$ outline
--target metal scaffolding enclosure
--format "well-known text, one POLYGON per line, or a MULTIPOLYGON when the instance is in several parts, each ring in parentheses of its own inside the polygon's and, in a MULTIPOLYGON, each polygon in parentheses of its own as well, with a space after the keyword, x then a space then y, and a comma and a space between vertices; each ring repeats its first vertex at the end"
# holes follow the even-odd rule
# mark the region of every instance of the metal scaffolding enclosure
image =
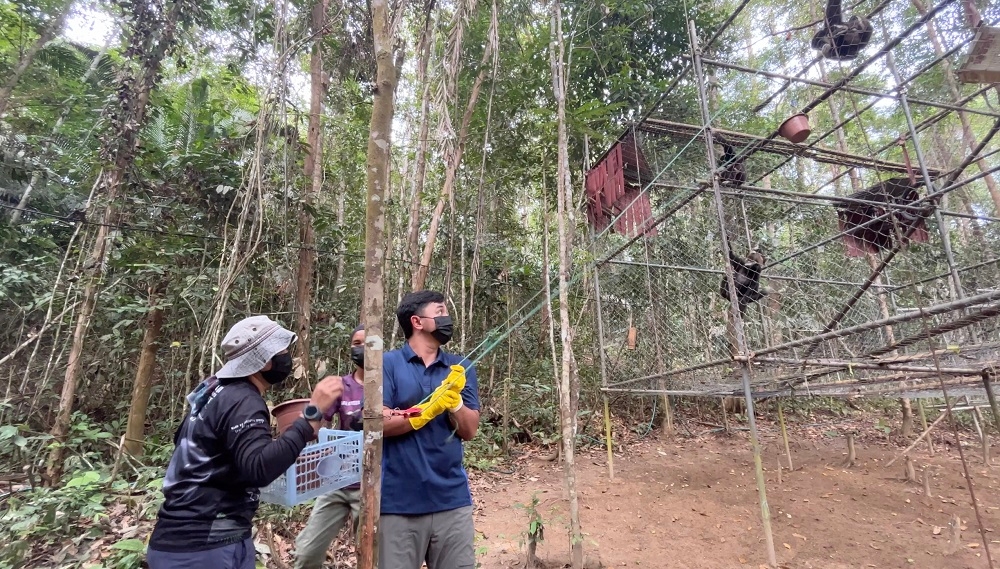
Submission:
MULTIPOLYGON (((798 394, 940 396, 939 371, 963 395, 979 394, 1000 360, 997 314, 1000 310, 1000 251, 991 250, 999 220, 981 185, 1000 168, 1000 152, 994 138, 1000 126, 996 91, 964 84, 955 100, 935 100, 935 92, 910 97, 916 79, 931 72, 950 72, 974 33, 956 34, 923 59, 912 51, 929 51, 928 33, 937 18, 960 19, 958 2, 945 0, 909 22, 869 56, 844 65, 836 82, 817 71, 818 58, 794 75, 708 58, 693 29, 690 64, 673 87, 688 81, 696 87, 703 123, 691 125, 651 115, 632 125, 616 146, 633 145, 633 151, 619 152, 626 179, 635 188, 625 196, 631 206, 648 199, 646 209, 617 204, 615 232, 605 230, 596 243, 599 323, 606 391, 717 396, 742 395, 741 362, 746 360, 754 397, 798 394), (753 249, 765 254, 761 282, 771 293, 741 312, 720 295, 720 287, 733 287, 729 250, 744 258, 753 249), (779 118, 769 121, 733 117, 710 91, 749 83, 778 84, 776 92, 758 91, 779 118), (859 230, 838 226, 838 212, 875 209, 860 229, 885 221, 896 235, 852 258, 844 254, 842 243, 859 230), (948 162, 938 148, 924 149, 959 117, 974 124, 975 147, 948 162), (876 182, 910 177, 920 196, 891 206, 855 194, 876 182), (800 145, 781 138, 774 123, 795 112, 810 113, 814 133, 800 145), (719 172, 734 161, 744 161, 749 178, 738 186, 720 184, 719 172), (855 86, 874 69, 893 80, 889 89, 855 86), (886 117, 898 117, 905 130, 891 133, 886 117), (773 103, 777 96, 806 103, 799 107, 773 103), (718 140, 740 150, 726 159, 718 140), (904 214, 920 220, 920 230, 906 226, 904 214), (895 51, 908 53, 904 68, 895 51), (957 253, 951 244, 956 238, 964 243, 957 253)), ((726 22, 738 24, 746 3, 726 22)))
MULTIPOLYGON (((970 1, 944 0, 932 6, 894 0, 854 5, 853 10, 866 12, 876 31, 867 50, 831 70, 821 56, 788 56, 792 31, 753 39, 755 13, 749 0, 743 0, 708 41, 701 42, 693 19, 687 22, 691 48, 683 71, 642 118, 633 123, 587 174, 588 218, 600 232, 592 244, 596 257, 593 285, 604 391, 669 396, 742 396, 746 402, 769 559, 775 564, 753 407, 754 398, 799 395, 925 397, 988 396, 997 414, 992 387, 1000 361, 1000 199, 992 177, 1000 168, 1000 87, 958 83, 955 72, 977 31, 970 15, 970 1), (746 260, 751 250, 763 253, 760 287, 769 293, 742 309, 725 299, 740 297, 730 252, 746 260), (656 114, 661 104, 695 92, 700 120, 670 120, 656 114), (806 113, 813 131, 803 142, 789 142, 778 131, 783 117, 806 113), (745 58, 713 48, 720 37, 742 27, 748 37, 745 58), (863 191, 895 179, 914 193, 900 200, 863 191), (746 172, 743 182, 726 179, 736 163, 746 172), (941 76, 941 89, 930 89, 922 77, 941 76), (727 92, 738 92, 755 100, 726 100, 727 92), (951 132, 952 146, 939 142, 951 132)), ((997 25, 998 9, 989 14, 978 26, 997 25)))

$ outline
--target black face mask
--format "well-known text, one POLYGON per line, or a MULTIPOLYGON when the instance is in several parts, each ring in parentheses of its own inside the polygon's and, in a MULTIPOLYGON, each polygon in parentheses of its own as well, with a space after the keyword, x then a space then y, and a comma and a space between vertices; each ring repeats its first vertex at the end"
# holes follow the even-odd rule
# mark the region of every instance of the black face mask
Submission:
POLYGON ((441 345, 447 344, 453 336, 453 323, 450 316, 438 316, 433 318, 436 328, 431 334, 441 345))
POLYGON ((270 369, 261 372, 262 377, 271 385, 279 384, 288 377, 292 370, 292 358, 289 353, 275 355, 271 360, 272 365, 270 369))
POLYGON ((364 368, 364 346, 362 345, 360 346, 351 346, 350 357, 351 361, 359 368, 364 368))

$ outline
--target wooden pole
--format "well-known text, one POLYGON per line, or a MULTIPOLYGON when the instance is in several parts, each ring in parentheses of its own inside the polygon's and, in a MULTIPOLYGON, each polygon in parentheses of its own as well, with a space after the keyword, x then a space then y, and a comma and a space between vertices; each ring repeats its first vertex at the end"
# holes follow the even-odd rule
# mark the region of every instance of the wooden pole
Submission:
MULTIPOLYGON (((749 351, 744 333, 742 316, 736 302, 732 302, 730 306, 731 319, 735 330, 735 350, 740 359, 739 363, 740 367, 754 462, 755 477, 758 494, 765 545, 769 566, 777 568, 777 563, 761 455, 761 448, 756 423, 750 380, 750 368, 748 362, 749 351)), ((715 172, 717 168, 716 154, 712 136, 711 117, 707 102, 705 77, 701 60, 701 49, 698 44, 697 29, 694 20, 688 19, 688 28, 690 45, 696 76, 695 82, 699 90, 699 100, 703 125, 708 134, 705 138, 707 142, 706 155, 711 170, 715 172)), ((728 258, 730 252, 726 228, 726 219, 718 176, 712 176, 712 185, 717 218, 719 225, 723 258, 728 258)), ((731 299, 737 299, 733 270, 730 264, 726 263, 726 279, 731 299)))
POLYGON ((788 459, 789 469, 790 473, 794 470, 790 451, 790 447, 786 427, 781 400, 779 398, 778 403, 778 414, 782 437, 786 453, 788 459))
MULTIPOLYGON (((926 418, 926 413, 924 407, 922 403, 922 399, 917 399, 919 415, 922 424, 922 428, 925 432, 927 430, 928 426, 926 418)), ((931 438, 927 438, 929 455, 933 457, 934 455, 934 448, 933 443, 931 438)))
POLYGON ((991 373, 987 370, 983 370, 982 375, 984 386, 989 402, 995 427, 1000 431, 1000 410, 998 406, 996 398, 990 379, 991 373))
POLYGON ((610 419, 609 402, 607 395, 603 394, 603 410, 608 463, 609 478, 613 481, 614 477, 612 432, 610 419))
POLYGON ((899 458, 904 456, 912 450, 923 438, 927 436, 933 428, 949 414, 946 412, 942 412, 940 416, 908 447, 899 455, 888 462, 885 466, 888 467, 895 463, 899 458))
POLYGON ((991 463, 990 458, 990 449, 989 438, 984 421, 978 407, 973 407, 972 411, 973 411, 974 424, 981 441, 984 462, 988 467, 991 463))

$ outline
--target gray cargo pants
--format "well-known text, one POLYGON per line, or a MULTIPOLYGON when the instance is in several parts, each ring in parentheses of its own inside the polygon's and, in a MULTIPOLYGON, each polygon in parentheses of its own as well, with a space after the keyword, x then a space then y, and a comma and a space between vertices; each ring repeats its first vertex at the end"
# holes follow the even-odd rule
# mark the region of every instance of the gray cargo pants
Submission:
POLYGON ((419 569, 425 560, 429 569, 471 569, 475 568, 473 506, 466 506, 457 509, 425 515, 381 515, 379 526, 379 569, 419 569))
POLYGON ((326 493, 317 498, 306 526, 296 539, 295 569, 321 569, 325 560, 328 549, 348 519, 353 518, 355 531, 356 530, 359 516, 360 496, 360 489, 346 489, 326 493))

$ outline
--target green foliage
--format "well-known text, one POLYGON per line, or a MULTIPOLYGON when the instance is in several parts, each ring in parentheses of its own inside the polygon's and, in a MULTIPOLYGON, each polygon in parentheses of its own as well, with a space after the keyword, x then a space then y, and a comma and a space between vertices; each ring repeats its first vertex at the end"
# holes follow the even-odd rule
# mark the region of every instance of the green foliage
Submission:
POLYGON ((103 488, 105 480, 102 474, 96 471, 77 471, 63 487, 54 489, 40 488, 28 493, 18 493, 8 499, 8 508, 0 517, 0 543, 6 544, 0 551, 0 569, 23 567, 31 548, 44 549, 65 539, 81 538, 80 523, 85 522, 91 528, 82 534, 96 537, 103 533, 99 525, 105 515, 108 497, 103 488))
POLYGON ((102 566, 108 569, 116 568, 127 569, 138 569, 143 566, 146 553, 146 545, 141 539, 129 538, 117 542, 111 546, 112 554, 103 562, 102 566))
POLYGON ((540 503, 537 492, 533 492, 530 502, 526 504, 516 503, 514 507, 525 511, 527 515, 527 521, 526 528, 522 535, 521 545, 523 546, 525 542, 538 544, 544 542, 544 534, 545 522, 539 510, 540 503))
MULTIPOLYGON (((150 466, 130 464, 128 480, 110 478, 111 447, 107 444, 113 435, 76 412, 65 445, 67 452, 67 473, 61 485, 54 487, 28 487, 7 496, 0 495, 5 507, 0 519, 0 569, 24 567, 27 560, 38 554, 63 548, 68 544, 74 544, 74 550, 86 553, 91 542, 106 535, 119 521, 120 512, 129 509, 140 519, 154 516, 162 499, 161 491, 164 457, 155 453, 148 457, 150 466), (111 514, 112 507, 118 508, 119 513, 111 514)), ((35 463, 35 457, 45 457, 44 451, 56 444, 49 435, 34 435, 16 425, 0 426, 0 468, 8 472, 21 462, 35 463)), ((143 540, 126 536, 113 544, 111 554, 104 562, 104 568, 137 568, 141 566, 145 550, 143 540)))

